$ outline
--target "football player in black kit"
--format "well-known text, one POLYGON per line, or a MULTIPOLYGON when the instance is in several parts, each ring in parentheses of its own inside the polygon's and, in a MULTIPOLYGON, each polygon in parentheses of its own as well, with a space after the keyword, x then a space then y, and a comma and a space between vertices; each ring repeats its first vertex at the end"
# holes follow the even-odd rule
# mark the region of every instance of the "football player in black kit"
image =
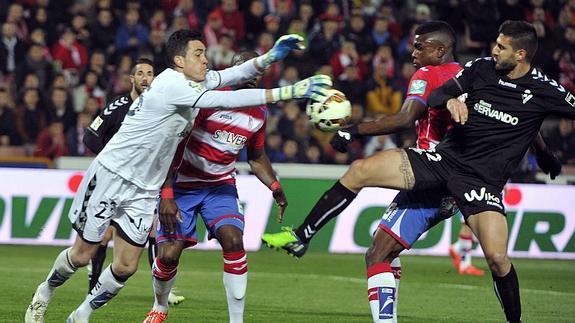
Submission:
POLYGON ((492 273, 496 294, 504 310, 508 322, 521 322, 521 308, 518 279, 515 271, 507 255, 508 229, 502 199, 503 187, 536 136, 545 117, 551 114, 575 120, 575 96, 530 63, 537 50, 537 37, 533 25, 522 21, 506 21, 499 27, 499 35, 490 58, 481 58, 467 64, 462 72, 432 93, 429 98, 429 105, 436 108, 448 108, 456 125, 436 148, 436 152, 424 152, 418 155, 411 153, 410 160, 414 175, 416 189, 428 189, 441 182, 453 193, 469 224, 479 240, 492 273), (465 103, 454 99, 463 93, 469 93, 465 103), (433 176, 426 175, 425 169, 431 169, 433 176), (429 154, 433 155, 435 161, 425 157, 429 154))
MULTIPOLYGON (((154 71, 153 62, 146 58, 139 58, 135 63, 130 72, 130 77, 132 85, 132 89, 129 93, 116 98, 107 104, 100 114, 96 117, 89 127, 86 128, 83 141, 86 146, 94 153, 97 154, 103 149, 106 144, 119 129, 130 106, 135 99, 145 90, 149 87, 154 78, 154 71)), ((107 245, 112 236, 112 227, 110 227, 95 256, 92 258, 89 273, 89 290, 91 290, 97 282, 103 267, 106 256, 107 245)), ((150 264, 155 257, 157 248, 154 237, 150 236, 148 243, 148 257, 150 264)), ((170 292, 170 305, 177 305, 186 299, 183 297, 170 292)))
MULTIPOLYGON (((492 58, 479 59, 466 65, 465 69, 432 93, 427 102, 430 107, 447 108, 457 124, 434 149, 390 149, 364 159, 355 160, 341 179, 321 197, 310 212, 310 216, 321 217, 340 213, 351 204, 363 187, 381 187, 407 191, 446 190, 456 201, 468 224, 480 242, 493 277, 496 294, 502 305, 507 321, 515 323, 521 321, 521 309, 517 276, 507 256, 508 230, 502 198, 503 186, 536 137, 543 119, 551 113, 575 120, 575 97, 556 82, 530 64, 537 47, 537 37, 534 29, 529 23, 514 21, 502 24, 492 58), (469 95, 464 103, 455 99, 465 93, 469 95)), ((540 167, 555 176, 561 170, 555 159, 544 147, 538 154, 540 167)), ((384 242, 377 248, 369 248, 373 258, 383 259, 399 251, 393 249, 394 243, 384 243, 394 237, 378 237, 384 242)), ((385 284, 374 278, 372 289, 378 289, 385 284)), ((535 145, 541 148, 542 140, 535 140, 535 145)))

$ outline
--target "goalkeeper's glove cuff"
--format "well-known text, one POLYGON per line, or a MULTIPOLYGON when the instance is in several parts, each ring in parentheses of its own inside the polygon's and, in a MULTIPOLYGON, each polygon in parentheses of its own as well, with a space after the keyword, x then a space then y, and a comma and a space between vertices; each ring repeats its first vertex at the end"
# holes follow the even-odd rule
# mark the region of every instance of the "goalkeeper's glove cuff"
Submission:
POLYGON ((255 58, 257 66, 264 70, 270 67, 273 63, 274 61, 272 55, 268 54, 270 53, 268 52, 255 58))
POLYGON ((292 99, 294 95, 293 92, 293 86, 283 86, 285 87, 276 88, 272 89, 272 101, 275 102, 287 100, 292 99))

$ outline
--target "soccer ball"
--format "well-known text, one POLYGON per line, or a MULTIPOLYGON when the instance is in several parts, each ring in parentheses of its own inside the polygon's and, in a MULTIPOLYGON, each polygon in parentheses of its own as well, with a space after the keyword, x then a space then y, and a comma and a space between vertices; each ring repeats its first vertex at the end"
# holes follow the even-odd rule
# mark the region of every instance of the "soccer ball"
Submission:
POLYGON ((312 123, 314 123, 317 128, 323 131, 330 132, 337 131, 349 121, 351 114, 351 103, 346 97, 344 93, 334 89, 330 89, 328 95, 324 101, 309 101, 306 108, 306 112, 312 123))

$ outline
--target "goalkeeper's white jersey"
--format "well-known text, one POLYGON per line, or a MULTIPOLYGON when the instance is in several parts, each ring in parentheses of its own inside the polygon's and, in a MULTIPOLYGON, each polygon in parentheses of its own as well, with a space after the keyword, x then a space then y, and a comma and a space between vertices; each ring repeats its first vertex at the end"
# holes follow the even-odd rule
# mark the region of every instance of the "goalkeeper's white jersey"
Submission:
POLYGON ((206 90, 219 86, 221 80, 218 72, 209 71, 205 82, 199 83, 187 80, 183 74, 169 68, 156 77, 149 88, 144 92, 132 104, 119 130, 108 143, 96 159, 108 169, 143 189, 150 190, 159 189, 165 180, 169 167, 178 144, 188 134, 199 110, 193 107, 206 90))

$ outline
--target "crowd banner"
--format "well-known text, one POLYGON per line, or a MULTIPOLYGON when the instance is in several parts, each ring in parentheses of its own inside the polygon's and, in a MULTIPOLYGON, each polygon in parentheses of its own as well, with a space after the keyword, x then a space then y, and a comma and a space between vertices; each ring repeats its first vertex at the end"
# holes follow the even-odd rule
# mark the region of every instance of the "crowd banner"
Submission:
MULTIPOLYGON (((70 245, 76 238, 67 216, 73 197, 82 178, 84 171, 72 170, 0 168, 0 244, 53 245, 70 245)), ((575 211, 569 198, 575 196, 575 186, 549 185, 507 184, 503 197, 509 226, 509 252, 512 257, 568 259, 575 259, 575 211)), ((265 231, 276 232, 284 225, 296 226, 301 223, 319 197, 334 184, 334 179, 296 178, 283 177, 281 181, 287 196, 289 204, 282 224, 277 223, 277 208, 269 190, 253 175, 238 175, 237 180, 240 201, 245 217, 246 225, 244 243, 247 250, 254 251, 262 248, 260 237, 265 231)), ((313 241, 309 249, 337 253, 363 253, 370 246, 373 232, 377 226, 381 217, 397 192, 393 190, 369 188, 363 190, 348 208, 319 232, 313 241)), ((439 224, 421 238, 408 253, 424 255, 447 255, 449 244, 456 239, 461 223, 460 217, 455 217, 439 224)), ((198 249, 219 249, 216 241, 207 239, 207 233, 200 221, 198 249)), ((480 187, 469 195, 478 199, 485 198, 480 187)), ((474 251, 479 255, 482 251, 478 248, 474 251)))

